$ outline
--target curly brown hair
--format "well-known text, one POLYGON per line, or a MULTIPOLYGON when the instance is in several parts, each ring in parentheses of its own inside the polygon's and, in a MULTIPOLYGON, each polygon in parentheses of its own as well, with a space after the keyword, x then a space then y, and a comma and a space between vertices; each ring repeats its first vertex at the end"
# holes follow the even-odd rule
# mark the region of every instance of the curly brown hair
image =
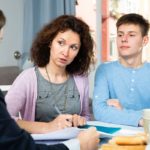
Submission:
POLYGON ((66 67, 66 71, 70 74, 78 74, 80 75, 88 73, 89 68, 93 58, 93 51, 94 43, 92 38, 90 34, 90 30, 88 25, 85 22, 78 18, 74 16, 70 15, 62 15, 57 18, 45 26, 43 28, 37 35, 37 36, 34 41, 31 48, 31 59, 34 63, 34 65, 36 65, 39 67, 44 67, 49 63, 50 55, 50 50, 49 46, 50 44, 57 35, 60 32, 64 32, 68 30, 72 30, 72 31, 77 33, 80 37, 81 46, 79 52, 71 64, 70 64, 66 67))

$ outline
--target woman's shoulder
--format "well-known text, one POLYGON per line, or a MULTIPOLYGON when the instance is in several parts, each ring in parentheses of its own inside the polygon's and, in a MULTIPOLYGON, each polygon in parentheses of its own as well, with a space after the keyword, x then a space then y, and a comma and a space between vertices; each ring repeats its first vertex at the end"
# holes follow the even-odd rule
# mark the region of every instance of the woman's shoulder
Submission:
POLYGON ((26 69, 21 72, 24 73, 28 73, 26 74, 31 73, 35 72, 35 67, 31 67, 31 68, 26 69))
POLYGON ((73 75, 73 78, 76 79, 82 80, 87 79, 89 75, 88 74, 85 74, 81 75, 73 75))
POLYGON ((76 84, 87 83, 88 81, 88 75, 73 75, 74 81, 75 79, 76 84))
POLYGON ((20 79, 25 80, 23 79, 28 80, 26 79, 30 80, 32 77, 32 79, 36 77, 35 71, 35 67, 31 67, 33 68, 29 68, 22 71, 17 78, 18 79, 20 79))
POLYGON ((21 75, 28 75, 28 73, 31 77, 34 73, 35 75, 35 67, 33 67, 23 70, 22 71, 20 74, 21 75))

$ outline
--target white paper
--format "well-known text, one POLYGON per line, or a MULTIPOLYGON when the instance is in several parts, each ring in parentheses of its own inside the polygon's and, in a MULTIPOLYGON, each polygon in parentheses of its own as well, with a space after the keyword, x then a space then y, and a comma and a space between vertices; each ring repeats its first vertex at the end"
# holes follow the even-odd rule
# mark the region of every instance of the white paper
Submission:
POLYGON ((53 132, 48 133, 44 134, 31 134, 31 136, 32 136, 34 140, 62 140, 69 139, 77 137, 77 136, 81 130, 79 128, 75 127, 70 127, 72 128, 67 128, 53 132))
MULTIPOLYGON (((64 140, 69 139, 76 138, 80 131, 85 130, 87 129, 80 129, 76 127, 69 127, 71 128, 67 128, 53 132, 48 133, 44 134, 31 134, 31 136, 32 136, 34 140, 38 141, 39 140, 64 140)), ((106 138, 104 137, 110 138, 114 136, 125 136, 134 135, 145 132, 142 130, 138 130, 140 129, 135 130, 133 127, 133 129, 129 129, 121 128, 120 130, 112 134, 109 134, 104 132, 100 132, 100 138, 106 138)), ((111 127, 110 125, 109 127, 111 127)))
POLYGON ((115 133, 114 136, 118 135, 118 136, 122 135, 120 136, 131 136, 139 134, 144 133, 144 131, 135 130, 125 129, 121 129, 121 130, 115 133))
MULTIPOLYGON (((44 134, 31 134, 31 136, 32 136, 34 140, 38 141, 39 140, 64 140, 69 139, 76 138, 80 131, 86 130, 88 129, 81 129, 76 127, 72 127, 70 128, 66 128, 62 130, 54 131, 56 132, 51 132, 44 134)), ((104 132, 100 132, 100 138, 111 137, 113 136, 113 134, 109 134, 104 132)))

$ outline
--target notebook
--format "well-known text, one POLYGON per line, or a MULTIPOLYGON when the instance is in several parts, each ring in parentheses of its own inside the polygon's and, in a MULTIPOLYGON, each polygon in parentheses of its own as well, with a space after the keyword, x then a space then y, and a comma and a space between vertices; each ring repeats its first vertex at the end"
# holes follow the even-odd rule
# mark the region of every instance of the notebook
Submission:
POLYGON ((83 126, 79 126, 80 129, 86 129, 90 127, 96 127, 96 129, 100 132, 107 133, 108 134, 112 134, 120 130, 122 128, 118 127, 108 127, 104 126, 90 125, 87 124, 83 126))

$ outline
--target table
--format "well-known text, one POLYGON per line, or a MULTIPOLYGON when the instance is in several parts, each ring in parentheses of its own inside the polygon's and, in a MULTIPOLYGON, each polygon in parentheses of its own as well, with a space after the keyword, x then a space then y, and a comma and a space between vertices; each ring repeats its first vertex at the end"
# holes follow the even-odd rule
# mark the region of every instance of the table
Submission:
MULTIPOLYGON (((89 123, 87 124, 94 125, 102 126, 111 127, 119 127, 123 130, 126 131, 130 131, 130 133, 125 133, 123 134, 130 135, 131 135, 135 133, 135 134, 139 132, 144 132, 144 131, 143 127, 135 127, 131 126, 119 125, 108 123, 101 122, 97 121, 90 121, 86 123, 89 123)), ((99 146, 100 146, 99 150, 101 150, 101 146, 104 144, 108 143, 108 141, 112 138, 110 137, 106 138, 101 138, 101 140, 99 146)), ((124 133, 122 132, 118 133, 114 133, 114 135, 112 136, 118 135, 124 133)), ((150 150, 150 146, 147 146, 146 150, 150 150)))
MULTIPOLYGON (((119 125, 107 123, 96 121, 88 121, 87 124, 92 125, 102 126, 111 127, 121 127, 123 129, 127 129, 128 132, 128 130, 138 132, 143 132, 143 128, 141 127, 133 127, 129 126, 119 125)), ((105 143, 107 143, 110 138, 111 137, 104 137, 106 138, 101 138, 100 146, 105 143)), ((51 141, 53 140, 46 141, 48 140, 44 141, 43 139, 42 143, 45 144, 55 144, 53 143, 57 142, 55 143, 60 142, 62 141, 56 141, 58 140, 54 141, 55 140, 51 141)), ((77 135, 77 133, 76 133, 73 138, 75 138, 77 135)), ((114 137, 116 133, 117 134, 116 132, 114 135, 114 137)), ((69 131, 72 132, 72 130, 69 131)), ((54 138, 54 136, 51 137, 54 138)), ((65 132, 61 133, 62 134, 65 132)))

